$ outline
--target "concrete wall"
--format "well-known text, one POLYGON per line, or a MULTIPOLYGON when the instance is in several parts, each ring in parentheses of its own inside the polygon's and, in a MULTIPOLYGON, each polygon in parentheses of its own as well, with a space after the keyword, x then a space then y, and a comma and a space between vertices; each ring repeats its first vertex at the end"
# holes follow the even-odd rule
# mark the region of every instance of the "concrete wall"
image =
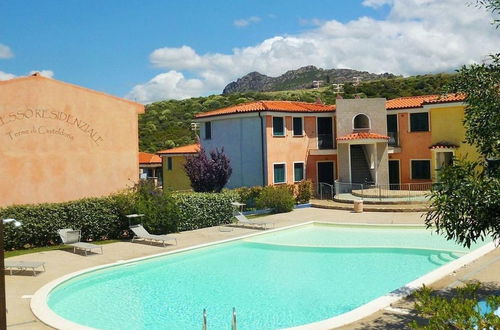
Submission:
POLYGON ((207 141, 205 134, 204 123, 202 123, 200 133, 202 146, 208 152, 217 148, 224 147, 224 150, 230 159, 233 172, 226 187, 233 188, 247 186, 263 185, 261 134, 261 121, 259 117, 254 116, 252 117, 230 118, 224 118, 217 120, 212 120, 212 138, 207 141))
POLYGON ((165 190, 170 190, 174 191, 183 190, 191 190, 191 184, 189 179, 184 169, 184 165, 186 161, 186 156, 182 155, 167 155, 160 157, 162 158, 163 178, 163 186, 165 190), (168 156, 172 158, 172 170, 169 170, 167 160, 168 156))
POLYGON ((138 158, 138 113, 143 111, 143 106, 135 103, 73 85, 38 76, 32 76, 0 82, 0 150, 2 158, 0 162, 0 206, 15 204, 29 204, 45 202, 60 202, 87 197, 108 195, 132 185, 138 180, 139 173, 138 158))
POLYGON ((384 135, 387 135, 387 122, 386 117, 387 113, 386 106, 386 99, 382 98, 367 98, 365 99, 338 99, 336 102, 337 137, 343 136, 353 132, 353 119, 358 114, 364 114, 369 117, 371 126, 370 128, 370 132, 384 135))
POLYGON ((350 144, 346 143, 338 143, 337 148, 337 155, 338 165, 337 163, 338 168, 337 173, 338 171, 338 180, 341 182, 348 183, 351 181, 350 174, 350 144))

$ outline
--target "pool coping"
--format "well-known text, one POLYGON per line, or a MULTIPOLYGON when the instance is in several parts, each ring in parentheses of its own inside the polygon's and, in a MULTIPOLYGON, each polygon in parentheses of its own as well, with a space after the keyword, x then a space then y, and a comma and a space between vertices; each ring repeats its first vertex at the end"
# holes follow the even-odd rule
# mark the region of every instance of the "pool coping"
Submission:
MULTIPOLYGON (((43 323, 56 329, 89 330, 94 328, 75 323, 60 316, 48 307, 48 298, 51 291, 61 284, 77 276, 103 269, 125 264, 129 264, 144 260, 151 259, 231 242, 265 234, 313 224, 320 224, 350 226, 379 227, 425 227, 425 225, 405 224, 390 224, 340 223, 316 221, 309 221, 302 223, 264 231, 213 242, 200 244, 184 248, 126 260, 88 268, 67 274, 46 284, 36 291, 31 300, 30 307, 34 315, 43 323)), ((442 266, 395 290, 386 295, 377 298, 350 311, 324 320, 289 328, 294 330, 331 329, 346 325, 359 320, 376 312, 407 296, 424 284, 428 285, 438 280, 495 249, 495 242, 490 242, 447 264, 442 266)))

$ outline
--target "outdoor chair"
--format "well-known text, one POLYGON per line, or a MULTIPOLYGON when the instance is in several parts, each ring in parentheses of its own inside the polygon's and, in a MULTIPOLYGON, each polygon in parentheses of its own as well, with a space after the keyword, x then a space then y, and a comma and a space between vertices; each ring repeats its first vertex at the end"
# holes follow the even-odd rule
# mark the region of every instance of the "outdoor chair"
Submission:
POLYGON ((132 238, 132 242, 134 242, 134 240, 140 240, 156 242, 161 242, 165 248, 167 240, 168 241, 175 241, 175 245, 177 245, 177 239, 171 235, 158 235, 150 234, 142 225, 138 224, 139 225, 133 225, 129 227, 133 232, 134 233, 134 237, 132 238))
POLYGON ((274 222, 258 221, 254 221, 249 219, 244 215, 240 212, 238 212, 234 217, 238 220, 238 224, 245 225, 249 225, 255 227, 261 227, 266 230, 268 225, 272 225, 274 229, 275 225, 274 222))
POLYGON ((11 275, 13 274, 13 270, 23 271, 31 269, 33 272, 33 276, 37 276, 36 270, 37 268, 42 267, 44 272, 45 270, 45 262, 39 262, 21 261, 17 261, 5 260, 4 264, 5 270, 9 270, 11 275))
POLYGON ((96 249, 100 249, 103 255, 103 250, 101 246, 94 244, 89 243, 81 242, 81 230, 75 230, 68 228, 66 229, 62 229, 58 230, 58 234, 59 234, 64 245, 65 244, 73 247, 73 252, 76 253, 76 250, 83 250, 86 257, 88 254, 88 252, 92 252, 92 250, 96 249))

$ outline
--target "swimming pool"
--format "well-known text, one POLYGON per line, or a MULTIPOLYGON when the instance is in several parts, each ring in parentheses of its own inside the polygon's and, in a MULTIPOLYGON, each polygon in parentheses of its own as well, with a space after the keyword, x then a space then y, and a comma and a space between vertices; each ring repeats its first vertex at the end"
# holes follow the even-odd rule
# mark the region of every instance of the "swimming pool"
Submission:
POLYGON ((59 317, 80 325, 102 329, 191 329, 201 327, 203 309, 207 309, 209 329, 230 328, 232 307, 236 308, 238 319, 238 329, 265 329, 288 328, 316 322, 348 313, 415 280, 423 275, 455 260, 470 251, 454 244, 420 227, 398 226, 352 226, 312 223, 289 229, 275 231, 215 245, 95 270, 72 277, 50 287, 46 292, 45 305, 59 317))

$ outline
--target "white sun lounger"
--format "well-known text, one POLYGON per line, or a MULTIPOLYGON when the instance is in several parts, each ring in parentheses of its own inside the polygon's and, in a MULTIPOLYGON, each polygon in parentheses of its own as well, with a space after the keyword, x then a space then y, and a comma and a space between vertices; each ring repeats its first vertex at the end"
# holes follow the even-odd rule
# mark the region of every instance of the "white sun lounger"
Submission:
POLYGON ((244 225, 248 225, 256 227, 262 227, 263 229, 267 229, 267 225, 272 225, 273 229, 275 226, 274 222, 258 221, 254 221, 249 219, 244 215, 240 212, 237 213, 239 214, 235 215, 235 217, 238 221, 238 223, 244 225))
POLYGON ((163 246, 166 247, 165 243, 168 241, 175 241, 176 246, 177 244, 177 239, 174 237, 170 235, 158 235, 150 234, 143 226, 139 224, 140 225, 134 225, 130 226, 130 228, 133 232, 135 236, 132 238, 132 242, 139 239, 146 241, 162 242, 163 246))
POLYGON ((42 267, 44 272, 45 270, 45 262, 41 262, 19 261, 15 261, 5 260, 4 265, 5 269, 10 271, 10 275, 14 274, 13 273, 13 270, 17 270, 22 271, 31 269, 33 272, 33 276, 36 276, 36 269, 40 267, 42 267))
POLYGON ((60 236, 63 243, 64 244, 72 246, 75 254, 77 249, 83 250, 86 257, 88 254, 88 252, 92 252, 92 250, 96 249, 100 249, 102 255, 103 253, 102 246, 97 245, 89 243, 81 242, 81 230, 75 230, 69 228, 63 229, 57 230, 60 236))

